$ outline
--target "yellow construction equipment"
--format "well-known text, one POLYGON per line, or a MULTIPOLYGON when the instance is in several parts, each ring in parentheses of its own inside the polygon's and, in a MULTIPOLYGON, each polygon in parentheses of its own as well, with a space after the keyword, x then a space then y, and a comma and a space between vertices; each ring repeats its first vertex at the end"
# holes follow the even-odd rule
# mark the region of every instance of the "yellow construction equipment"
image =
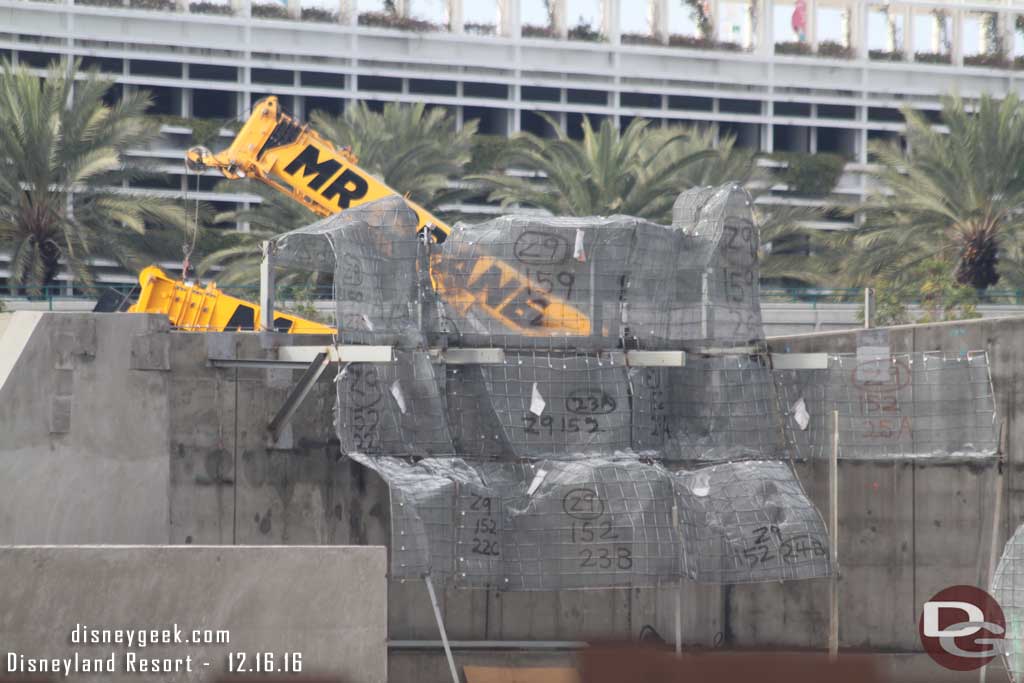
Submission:
MULTIPOLYGON (((213 282, 204 286, 187 284, 169 277, 157 266, 149 266, 140 273, 141 292, 138 301, 129 308, 129 312, 160 313, 166 315, 176 328, 191 331, 234 331, 255 329, 260 313, 259 306, 228 295, 219 290, 213 282)), ((296 316, 274 312, 274 327, 276 331, 300 334, 335 334, 335 328, 296 316)))
MULTIPOLYGON (((228 149, 216 155, 204 147, 192 147, 186 153, 186 165, 193 173, 216 168, 228 179, 251 178, 277 189, 324 217, 397 193, 356 165, 358 160, 349 148, 338 148, 282 110, 275 96, 260 100, 228 149)), ((539 281, 521 272, 517 266, 499 259, 481 256, 475 263, 467 264, 471 269, 465 288, 451 287, 437 271, 430 275, 439 295, 464 314, 471 309, 500 321, 511 333, 527 336, 590 335, 591 323, 589 317, 553 292, 551 283, 539 281), (499 301, 489 289, 493 288, 495 278, 502 294, 499 301)), ((405 199, 418 218, 417 233, 426 231, 434 242, 444 242, 452 229, 421 206, 405 199)), ((147 281, 140 277, 143 293, 133 311, 156 312, 145 300, 153 299, 146 293, 147 281)), ((293 325, 289 331, 300 332, 308 325, 322 327, 305 320, 305 325, 293 325)), ((176 281, 175 286, 183 291, 190 286, 176 281)), ((201 287, 190 296, 198 297, 201 287)), ((253 304, 244 304, 251 309, 258 310, 253 304)), ((210 330, 219 329, 211 322, 210 330)))

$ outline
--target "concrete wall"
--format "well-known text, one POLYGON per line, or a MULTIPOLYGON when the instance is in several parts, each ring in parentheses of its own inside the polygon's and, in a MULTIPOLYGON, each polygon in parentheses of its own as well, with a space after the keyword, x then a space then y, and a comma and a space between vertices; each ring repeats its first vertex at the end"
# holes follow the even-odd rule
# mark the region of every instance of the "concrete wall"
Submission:
POLYGON ((133 543, 161 544, 168 542, 168 488, 169 478, 166 373, 133 372, 129 369, 134 338, 167 327, 149 316, 98 317, 87 314, 39 314, 22 312, 9 316, 1 341, 0 375, 7 374, 6 382, 0 382, 0 514, 0 544, 133 543))
MULTIPOLYGON (((115 674, 70 675, 75 681, 154 680, 170 682, 219 680, 227 671, 229 653, 249 653, 244 667, 252 665, 258 652, 274 653, 274 668, 294 665, 293 653, 300 653, 302 675, 332 674, 331 680, 383 683, 386 679, 386 555, 382 547, 252 547, 174 547, 128 546, 114 547, 37 546, 0 548, 0 640, 4 657, 0 671, 6 674, 26 672, 9 670, 10 652, 29 658, 114 658, 115 674), (181 629, 182 640, 190 641, 194 629, 227 630, 228 642, 215 634, 201 634, 201 642, 142 647, 112 644, 75 644, 70 634, 79 625, 97 629, 181 629), (146 675, 128 668, 140 659, 167 659, 175 670, 146 675)), ((250 673, 257 678, 268 674, 250 673)))
MULTIPOLYGON (((377 477, 340 458, 332 430, 333 370, 327 371, 301 408, 284 442, 269 444, 264 428, 297 377, 295 370, 211 368, 209 358, 273 358, 254 334, 201 335, 171 332, 144 315, 46 315, 40 338, 15 368, 20 380, 0 397, 0 543, 167 542, 178 544, 386 544, 389 521, 387 489, 377 477), (73 376, 70 432, 50 435, 45 418, 55 391, 68 389, 52 377, 67 362, 73 376), (80 326, 95 337, 92 354, 62 350, 67 330, 80 326), (59 498, 52 495, 59 464, 75 469, 74 485, 62 484, 59 498), (88 524, 76 520, 77 509, 91 510, 88 524), (96 487, 105 492, 103 504, 94 501, 96 487), (121 469, 103 469, 104 462, 124 463, 121 469)), ((841 640, 844 647, 900 652, 919 652, 916 630, 919 605, 939 589, 955 583, 985 583, 996 477, 993 462, 843 462, 840 469, 841 640)), ((555 593, 508 593, 440 588, 439 596, 451 638, 463 640, 574 640, 636 638, 647 624, 671 641, 674 599, 671 589, 596 590, 555 593)), ((683 589, 683 636, 687 645, 740 647, 823 647, 826 640, 826 581, 723 587, 686 584, 683 589)), ((1016 417, 1016 394, 1024 388, 1024 319, 1001 319, 892 329, 892 349, 948 352, 989 348, 1000 416, 1007 420, 1009 461, 1004 480, 1008 497, 999 542, 1024 518, 1024 499, 1019 493, 1024 422, 1016 417)), ((388 629, 393 640, 437 640, 438 634, 424 585, 419 581, 389 584, 388 629)), ((855 351, 855 335, 849 332, 771 340, 775 351, 855 351)), ((810 495, 823 510, 827 507, 824 463, 812 462, 797 466, 810 495)), ((434 655, 406 652, 393 680, 415 680, 417 667, 407 659, 434 655)))

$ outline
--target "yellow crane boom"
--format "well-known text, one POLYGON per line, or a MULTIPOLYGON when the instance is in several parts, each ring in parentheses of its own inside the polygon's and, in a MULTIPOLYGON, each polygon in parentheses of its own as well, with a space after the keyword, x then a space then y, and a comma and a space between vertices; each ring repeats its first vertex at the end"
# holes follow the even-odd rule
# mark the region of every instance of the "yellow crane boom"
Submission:
MULTIPOLYGON (((290 196, 319 215, 326 217, 353 207, 398 193, 357 166, 357 159, 349 148, 339 148, 282 110, 276 97, 271 96, 260 100, 228 149, 216 154, 204 147, 193 147, 186 153, 186 165, 194 172, 216 168, 228 179, 252 178, 290 196)), ((471 310, 499 321, 511 333, 527 336, 590 335, 591 322, 588 316, 551 291, 552 287, 520 271, 518 266, 497 258, 481 256, 471 265, 465 287, 452 287, 435 271, 431 279, 438 292, 454 309, 464 314, 471 310)), ((451 232, 451 228, 422 207, 406 199, 409 206, 418 216, 417 233, 428 232, 434 242, 443 242, 451 232)), ((132 310, 147 312, 167 312, 162 308, 149 303, 158 300, 145 292, 149 282, 162 282, 159 278, 139 278, 144 292, 132 310)), ((175 283, 176 291, 184 291, 189 285, 175 283)), ((292 325, 292 332, 303 331, 304 325, 292 325)), ((206 329, 218 329, 219 320, 206 329)))
MULTIPOLYGON (((228 149, 216 154, 203 147, 193 147, 186 153, 186 162, 190 170, 199 171, 215 167, 228 179, 252 178, 268 185, 293 198, 321 216, 326 217, 352 207, 397 194, 394 190, 356 166, 358 160, 349 148, 337 148, 329 141, 282 110, 276 97, 270 96, 257 102, 249 119, 243 126, 228 149)), ((443 242, 452 229, 421 206, 406 200, 419 217, 419 230, 428 229, 436 241, 443 242)))
MULTIPOLYGON (((132 312, 159 313, 166 315, 174 326, 180 329, 192 331, 234 331, 255 329, 260 318, 260 306, 223 293, 212 282, 205 286, 191 285, 167 276, 161 269, 155 266, 149 266, 141 271, 139 278, 141 286, 139 300, 127 311, 132 312)), ((297 316, 274 312, 274 330, 297 334, 334 334, 336 330, 332 327, 297 316)))

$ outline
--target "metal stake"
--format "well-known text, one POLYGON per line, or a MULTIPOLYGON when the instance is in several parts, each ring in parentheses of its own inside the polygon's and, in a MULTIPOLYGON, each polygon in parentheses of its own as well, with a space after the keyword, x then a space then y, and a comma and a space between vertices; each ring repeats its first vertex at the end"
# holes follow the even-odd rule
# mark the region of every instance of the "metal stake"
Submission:
POLYGON ((839 419, 839 412, 833 410, 833 440, 829 466, 830 532, 830 546, 831 573, 830 590, 831 594, 830 607, 829 658, 833 662, 838 658, 839 642, 839 628, 838 573, 839 569, 838 556, 838 483, 839 419))
POLYGON ((430 598, 442 641, 452 677, 453 683, 460 683, 460 681, 454 661, 453 656, 446 632, 436 596, 431 580, 430 575, 426 574, 424 579, 430 598))

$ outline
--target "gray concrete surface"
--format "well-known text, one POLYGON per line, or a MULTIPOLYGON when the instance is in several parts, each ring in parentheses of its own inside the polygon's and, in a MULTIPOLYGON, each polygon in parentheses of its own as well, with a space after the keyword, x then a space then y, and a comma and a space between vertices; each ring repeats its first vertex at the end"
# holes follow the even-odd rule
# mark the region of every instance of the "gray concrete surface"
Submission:
MULTIPOLYGON (((274 357, 255 334, 204 335, 170 332, 158 319, 128 314, 46 314, 39 335, 14 370, 18 382, 0 392, 0 543, 338 544, 385 544, 389 524, 386 488, 376 476, 339 457, 332 429, 333 371, 328 371, 301 408, 286 439, 269 444, 264 427, 285 398, 297 371, 210 368, 209 357, 274 357), (67 425, 50 423, 63 402, 72 406, 67 425)), ((843 462, 840 469, 841 640, 843 647, 897 653, 920 652, 916 629, 921 604, 939 589, 957 583, 985 583, 996 477, 993 462, 843 462)), ((439 596, 451 638, 470 640, 571 640, 636 638, 647 624, 669 641, 673 631, 672 592, 667 589, 598 590, 555 593, 507 593, 440 588, 439 596)), ((826 581, 724 587, 688 584, 683 589, 683 637, 689 646, 822 648, 826 641, 826 581)), ((1003 483, 1008 498, 999 530, 999 545, 1024 518, 1023 423, 1015 399, 1024 392, 1024 317, 892 329, 894 351, 990 351, 999 415, 1007 421, 1008 462, 1003 483)), ((439 636, 422 582, 388 585, 388 634, 394 640, 436 640, 439 636)), ((775 351, 855 351, 853 332, 771 339, 775 351)), ((824 462, 798 465, 809 494, 822 509, 826 507, 824 462)), ((390 680, 425 682, 414 666, 396 667, 390 680)))
POLYGON ((230 655, 237 670, 257 680, 268 674, 245 671, 258 660, 264 668, 272 654, 271 672, 300 666, 302 675, 330 674, 333 680, 379 683, 386 681, 386 553, 382 547, 293 547, 7 546, 0 549, 0 640, 3 657, 0 674, 22 674, 31 659, 71 659, 73 681, 215 681, 227 673, 230 655), (170 644, 159 634, 158 645, 141 647, 137 639, 130 644, 84 642, 71 634, 91 636, 94 629, 170 630, 170 644), (112 661, 114 669, 95 674, 83 674, 81 659, 112 661), (139 668, 157 659, 158 672, 148 674, 139 668), (180 629, 181 642, 174 641, 174 627, 180 629), (247 653, 244 662, 231 653, 247 653))
POLYGON ((137 373, 127 369, 133 336, 154 329, 167 329, 167 325, 150 316, 16 313, 8 319, 2 340, 10 340, 30 326, 30 336, 13 364, 14 349, 5 349, 0 365, 9 365, 8 381, 0 383, 0 544, 140 543, 159 544, 168 543, 168 443, 166 379, 161 373, 137 373), (41 316, 34 326, 29 324, 35 316, 41 316))

